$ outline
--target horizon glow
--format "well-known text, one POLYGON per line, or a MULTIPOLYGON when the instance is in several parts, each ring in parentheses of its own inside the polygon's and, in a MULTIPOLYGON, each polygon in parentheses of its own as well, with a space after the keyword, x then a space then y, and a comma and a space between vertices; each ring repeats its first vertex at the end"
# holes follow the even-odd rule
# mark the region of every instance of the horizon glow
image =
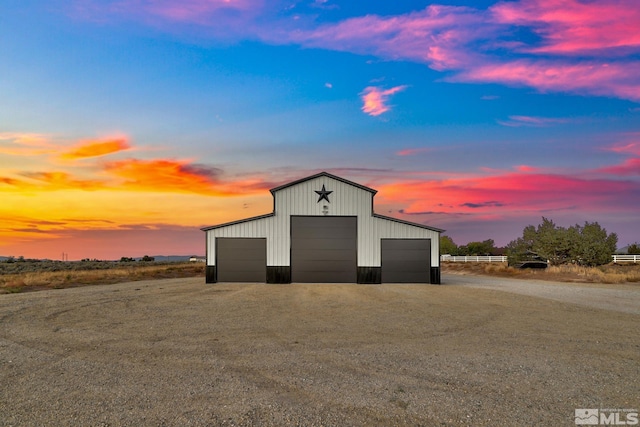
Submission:
POLYGON ((203 0, 142 2, 131 0, 27 1, 0 6, 4 24, 0 29, 0 112, 0 255, 58 259, 63 251, 72 259, 152 255, 203 255, 204 227, 267 213, 274 208, 269 189, 323 170, 378 190, 374 203, 375 212, 444 229, 458 245, 493 238, 500 247, 520 236, 525 226, 539 224, 543 215, 564 226, 596 221, 619 237, 619 247, 640 241, 637 219, 640 211, 640 9, 634 0, 561 1, 555 0, 404 2, 397 4, 326 1, 203 0))

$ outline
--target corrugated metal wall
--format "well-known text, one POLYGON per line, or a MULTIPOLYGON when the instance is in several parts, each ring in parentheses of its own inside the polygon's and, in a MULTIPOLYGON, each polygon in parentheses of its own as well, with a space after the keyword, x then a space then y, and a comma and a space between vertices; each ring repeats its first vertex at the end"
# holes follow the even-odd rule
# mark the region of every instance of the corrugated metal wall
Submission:
POLYGON ((432 238, 432 266, 439 266, 439 233, 426 229, 373 216, 373 193, 366 190, 326 176, 320 176, 279 190, 275 194, 275 216, 240 223, 207 231, 207 265, 215 265, 214 237, 267 237, 267 266, 290 266, 290 215, 303 215, 358 216, 358 267, 380 267, 380 238, 432 238), (330 204, 323 200, 318 202, 319 195, 314 192, 321 190, 324 184, 326 191, 333 191, 329 196, 330 204))

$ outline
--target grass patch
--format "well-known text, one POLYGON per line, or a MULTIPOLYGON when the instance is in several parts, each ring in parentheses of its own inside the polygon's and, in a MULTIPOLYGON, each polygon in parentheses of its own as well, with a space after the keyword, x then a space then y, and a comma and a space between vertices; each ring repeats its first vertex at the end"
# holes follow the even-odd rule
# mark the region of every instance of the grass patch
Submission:
POLYGON ((19 272, 7 272, 8 269, 0 270, 0 293, 13 293, 46 289, 61 289, 82 286, 120 283, 131 281, 203 276, 205 269, 204 263, 185 262, 181 263, 133 263, 99 262, 99 267, 81 262, 50 263, 44 262, 25 263, 20 266, 19 272))
POLYGON ((546 269, 521 269, 509 266, 505 263, 491 263, 469 262, 465 263, 443 262, 441 266, 443 273, 472 274, 481 274, 494 276, 566 282, 599 283, 613 284, 632 283, 640 283, 640 264, 630 265, 611 264, 595 267, 585 267, 571 264, 556 266, 551 266, 546 269))

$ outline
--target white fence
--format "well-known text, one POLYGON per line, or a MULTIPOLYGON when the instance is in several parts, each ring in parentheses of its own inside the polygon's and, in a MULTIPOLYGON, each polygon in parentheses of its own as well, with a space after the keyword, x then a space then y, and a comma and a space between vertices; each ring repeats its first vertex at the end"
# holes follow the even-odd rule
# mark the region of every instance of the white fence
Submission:
MULTIPOLYGON (((507 262, 508 256, 461 256, 441 255, 440 259, 442 263, 443 262, 507 262)), ((640 263, 640 255, 636 254, 637 255, 612 255, 612 259, 614 263, 640 263)))
POLYGON ((625 263, 629 262, 636 263, 640 263, 640 255, 612 255, 613 261, 615 263, 625 263))
POLYGON ((507 256, 461 256, 441 255, 440 260, 443 262, 507 262, 507 256))

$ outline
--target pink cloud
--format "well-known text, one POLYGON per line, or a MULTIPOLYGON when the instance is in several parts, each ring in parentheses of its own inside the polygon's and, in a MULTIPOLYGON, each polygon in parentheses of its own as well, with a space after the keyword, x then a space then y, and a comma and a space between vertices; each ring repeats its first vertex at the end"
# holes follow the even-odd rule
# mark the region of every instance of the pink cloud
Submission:
POLYGON ((459 47, 469 41, 484 37, 484 33, 490 30, 488 25, 479 25, 483 18, 472 8, 432 5, 423 10, 402 15, 386 17, 371 15, 347 19, 339 23, 322 25, 314 29, 294 31, 286 35, 288 41, 308 46, 364 54, 371 54, 390 59, 411 60, 428 63, 432 68, 441 70, 456 68, 469 61, 469 56, 475 56, 459 47))
POLYGON ((390 108, 387 104, 389 97, 394 94, 406 89, 406 86, 398 86, 384 90, 378 87, 368 86, 361 94, 361 96, 363 103, 362 111, 372 116, 378 116, 390 110, 390 108))
POLYGON ((640 192, 640 183, 636 182, 611 179, 587 179, 556 174, 530 173, 515 172, 491 175, 440 180, 400 181, 379 187, 378 197, 382 203, 395 203, 405 206, 403 212, 407 214, 423 212, 439 212, 443 214, 471 214, 475 215, 498 214, 513 216, 558 210, 575 209, 588 209, 593 212, 610 210, 609 206, 616 206, 619 211, 627 210, 631 212, 640 208, 640 200, 629 200, 628 194, 640 192))
POLYGON ((189 34, 198 33, 207 36, 213 36, 224 39, 249 36, 254 36, 256 29, 253 23, 255 19, 264 9, 264 0, 128 0, 105 1, 99 0, 76 0, 75 9, 72 13, 78 18, 92 21, 103 22, 118 20, 135 20, 164 30, 172 33, 185 32, 189 34))
POLYGON ((609 63, 591 61, 587 62, 574 62, 566 61, 522 59, 508 62, 487 62, 472 66, 447 80, 456 81, 491 83, 500 83, 508 85, 533 87, 543 92, 567 92, 616 97, 633 100, 640 100, 640 61, 633 61, 609 63))
POLYGON ((432 149, 427 147, 424 147, 420 148, 416 148, 404 149, 394 153, 398 156, 411 156, 415 155, 432 151, 432 149))
POLYGON ((561 124, 569 122, 569 119, 559 118, 554 118, 534 116, 529 116, 513 115, 509 117, 509 121, 499 121, 497 122, 505 126, 514 127, 528 126, 537 127, 541 127, 558 124, 561 124))
POLYGON ((502 24, 531 26, 543 39, 542 46, 525 48, 528 52, 563 54, 580 54, 586 52, 608 50, 603 54, 612 55, 611 48, 640 48, 640 9, 636 0, 604 0, 587 2, 575 0, 522 0, 518 2, 505 2, 499 3, 491 8, 495 19, 502 24))
POLYGON ((526 165, 519 165, 515 167, 515 170, 525 173, 538 172, 540 171, 540 169, 532 166, 526 165))
POLYGON ((294 8, 278 8, 278 4, 257 0, 187 0, 180 2, 168 0, 123 0, 104 6, 96 6, 96 0, 84 0, 83 4, 91 4, 97 11, 94 16, 117 15, 125 19, 133 18, 172 31, 198 31, 206 37, 259 39, 271 44, 297 44, 301 46, 377 56, 386 60, 412 61, 425 64, 435 70, 450 72, 444 79, 451 82, 494 83, 512 86, 530 87, 542 92, 555 92, 612 97, 640 101, 640 61, 633 56, 640 52, 640 11, 635 0, 527 0, 500 2, 488 9, 435 5, 405 14, 385 16, 371 15, 349 18, 339 22, 319 24, 315 16, 294 14, 294 8), (527 40, 519 36, 523 28, 535 32, 540 38, 527 40))
POLYGON ((610 174, 627 176, 632 175, 636 175, 640 176, 640 158, 631 158, 626 160, 622 163, 618 165, 602 168, 597 170, 597 172, 610 174))
POLYGON ((616 152, 617 153, 637 155, 640 156, 640 142, 633 142, 629 143, 623 143, 617 144, 607 148, 608 151, 616 152))

